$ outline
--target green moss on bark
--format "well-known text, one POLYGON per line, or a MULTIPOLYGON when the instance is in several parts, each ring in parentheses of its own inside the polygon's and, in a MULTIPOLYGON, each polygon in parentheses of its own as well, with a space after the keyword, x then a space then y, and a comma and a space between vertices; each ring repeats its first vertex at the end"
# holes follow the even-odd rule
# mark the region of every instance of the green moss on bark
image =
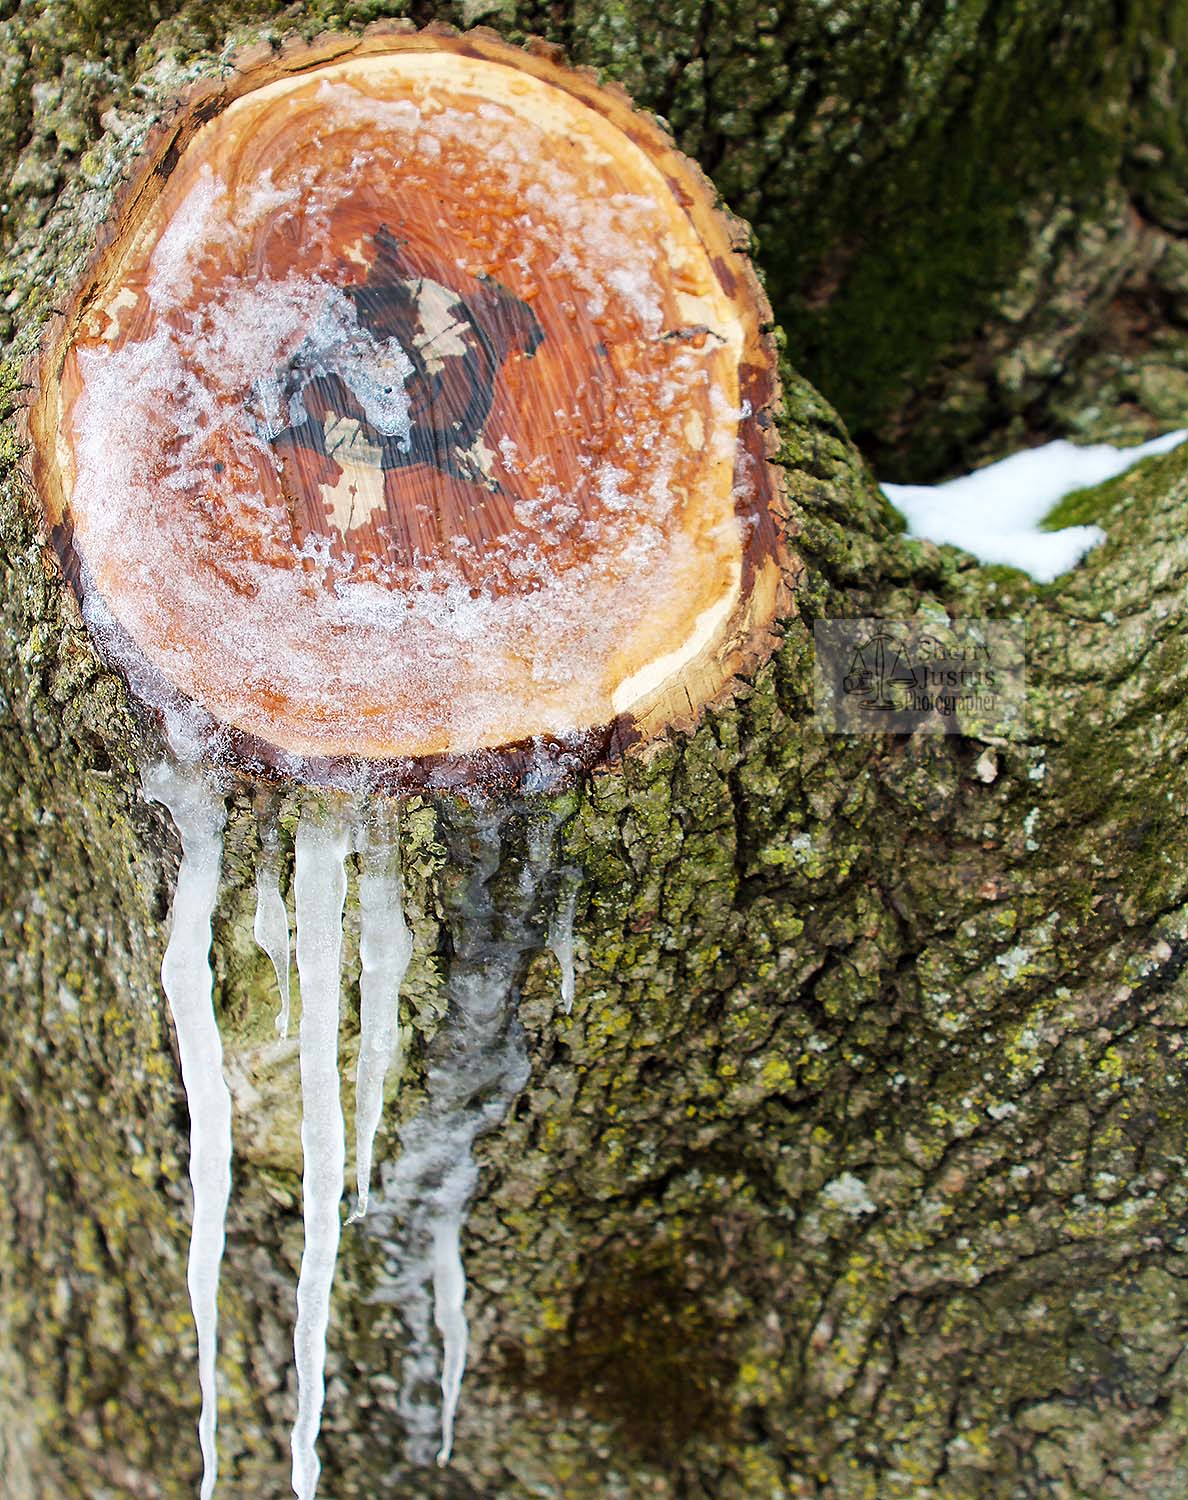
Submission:
MULTIPOLYGON (((792 337, 797 365, 828 394, 886 477, 924 480, 1040 431, 1116 436, 1099 393, 1107 380, 1127 387, 1130 437, 1167 425, 1168 373, 1183 373, 1185 317, 1168 324, 1167 305, 1188 298, 1188 272, 1176 270, 1188 224, 1183 110, 1188 27, 1186 0, 1096 0, 1075 9, 1047 0, 1010 5, 978 0, 942 7, 865 0, 858 6, 818 0, 791 9, 745 0, 540 4, 500 0, 279 4, 272 0, 226 0, 202 6, 164 0, 159 4, 25 4, 1 24, 7 88, 0 96, 0 146, 10 165, 3 220, 6 230, 41 231, 66 181, 93 173, 101 121, 125 130, 144 109, 143 74, 155 73, 148 97, 250 37, 358 26, 384 16, 496 26, 514 40, 538 33, 626 86, 640 102, 670 120, 680 144, 707 169, 733 208, 753 222, 777 315, 792 337)), ((0 282, 17 329, 27 316, 25 296, 0 282)))
MULTIPOLYGON (((1165 458, 1092 499, 1112 540, 1047 590, 903 535, 831 407, 789 370, 781 455, 791 506, 789 541, 807 565, 779 650, 731 704, 651 755, 583 782, 564 805, 563 858, 580 869, 578 1003, 563 1015, 551 955, 530 958, 520 999, 533 1079, 502 1127, 481 1143, 482 1185, 465 1233, 474 1341, 454 1469, 445 1476, 404 1467, 396 1394, 403 1335, 394 1309, 365 1300, 383 1272, 379 1247, 361 1232, 346 1235, 333 1324, 324 1448, 327 1490, 338 1496, 674 1497, 919 1500, 1180 1496, 1184 1463, 1184 1097, 1179 1079, 1188 1006, 1184 651, 1188 459, 1165 458), (1024 620, 1030 639, 1029 742, 829 737, 812 724, 813 619, 938 608, 1024 620)), ((43 560, 8 430, 0 454, 0 887, 5 892, 0 991, 0 1444, 21 1498, 194 1493, 196 1393, 185 1291, 185 1111, 156 978, 178 848, 164 814, 138 797, 138 765, 154 748, 43 560)), ((756 205, 773 214, 784 147, 830 119, 825 159, 837 162, 890 107, 910 56, 914 91, 955 87, 990 24, 958 7, 948 47, 912 7, 864 72, 855 12, 817 6, 791 20, 750 10, 757 50, 738 56, 718 10, 516 12, 644 91, 723 172, 744 173, 747 142, 766 153, 756 205), (798 52, 838 58, 815 88, 790 66, 798 52), (772 93, 750 113, 717 107, 770 76, 772 93), (826 103, 835 76, 855 116, 826 103)), ((279 1494, 286 1484, 293 1287, 300 1253, 294 1056, 261 1056, 272 1007, 268 965, 249 940, 255 806, 235 797, 217 942, 219 1004, 232 1063, 247 1072, 224 1296, 222 1453, 229 1492, 279 1494)), ((20 78, 4 128, 27 176, 10 214, 5 272, 15 326, 26 339, 83 254, 137 132, 249 12, 176 10, 150 41, 140 8, 121 12, 97 74, 99 11, 25 8, 7 23, 20 78), (61 72, 62 100, 32 89, 61 72)), ((459 872, 436 809, 418 804, 405 817, 404 876, 419 947, 406 990, 422 1039, 439 1019, 459 872)), ((421 1041, 380 1150, 420 1099, 421 1041)), ((332 13, 314 6, 266 23, 317 30, 332 13)), ((295 803, 280 814, 288 851, 295 803)), ((518 848, 502 879, 518 888, 518 848)))

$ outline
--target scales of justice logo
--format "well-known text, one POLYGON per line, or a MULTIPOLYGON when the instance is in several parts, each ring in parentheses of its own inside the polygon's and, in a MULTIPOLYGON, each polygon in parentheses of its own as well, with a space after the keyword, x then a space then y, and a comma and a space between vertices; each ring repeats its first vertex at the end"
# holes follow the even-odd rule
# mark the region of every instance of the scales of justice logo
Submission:
POLYGON ((328 523, 344 536, 355 527, 382 524, 393 506, 389 474, 422 466, 490 492, 504 493, 492 470, 494 455, 484 438, 500 371, 512 356, 532 357, 545 335, 530 307, 490 277, 460 273, 461 289, 423 275, 411 263, 400 240, 383 226, 374 236, 375 256, 364 283, 330 292, 313 327, 284 365, 254 383, 246 410, 252 426, 275 450, 287 475, 295 470, 296 484, 285 485, 300 531, 325 534, 328 523))
POLYGON ((843 703, 887 717, 882 722, 890 724, 895 714, 934 716, 951 721, 958 714, 986 715, 1003 712, 1010 690, 1018 696, 1021 677, 1021 649, 1007 630, 979 621, 940 634, 908 626, 897 631, 882 622, 871 622, 870 630, 852 629, 852 622, 831 622, 843 628, 835 643, 825 643, 828 656, 834 663, 843 703), (847 651, 849 667, 843 676, 841 648, 847 651))
POLYGON ((910 706, 907 696, 917 687, 917 672, 911 661, 911 654, 906 641, 881 628, 855 647, 849 671, 843 679, 842 686, 846 697, 860 698, 863 708, 887 712, 910 706))

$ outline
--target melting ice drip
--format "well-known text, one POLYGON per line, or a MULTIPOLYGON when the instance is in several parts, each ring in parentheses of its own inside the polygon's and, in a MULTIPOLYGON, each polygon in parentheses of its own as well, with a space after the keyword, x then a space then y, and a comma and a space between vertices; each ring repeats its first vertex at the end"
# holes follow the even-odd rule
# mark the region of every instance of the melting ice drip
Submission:
POLYGON ((479 1173, 471 1151, 478 1136, 497 1125, 530 1076, 523 1032, 516 1017, 517 981, 526 953, 540 943, 530 912, 542 872, 530 857, 520 884, 521 901, 513 906, 497 902, 490 886, 501 865, 504 816, 487 810, 476 817, 471 872, 463 896, 459 929, 448 981, 449 1010, 430 1051, 426 1106, 400 1131, 401 1155, 381 1168, 382 1191, 374 1201, 368 1229, 385 1243, 385 1274, 373 1300, 397 1306, 410 1338, 403 1360, 400 1411, 406 1428, 408 1457, 414 1464, 447 1463, 453 1446, 453 1427, 467 1355, 468 1327, 464 1307, 466 1285, 460 1250, 462 1222, 479 1173), (432 1393, 438 1370, 433 1324, 441 1338, 440 1405, 432 1393))
MULTIPOLYGON (((427 1105, 401 1132, 402 1155, 383 1169, 383 1191, 368 1223, 388 1251, 387 1277, 376 1299, 397 1304, 411 1337, 404 1359, 401 1409, 414 1462, 448 1462, 468 1343, 460 1231, 478 1176, 471 1149, 478 1136, 497 1125, 529 1076, 527 1053, 516 1013, 518 979, 526 954, 539 943, 535 901, 550 867, 555 821, 533 826, 516 898, 498 902, 491 887, 503 858, 504 813, 479 812, 448 986, 449 1010, 430 1052, 427 1105), (431 1322, 441 1337, 440 1405, 429 1396, 437 1364, 431 1322)), ((298 1282, 295 1348, 299 1409, 291 1440, 293 1491, 302 1500, 316 1496, 320 1467, 316 1447, 323 1405, 326 1342, 344 1182, 345 1138, 339 1086, 338 1039, 347 854, 360 849, 360 1044, 356 1074, 357 1207, 348 1223, 367 1212, 374 1145, 387 1078, 400 1066, 399 992, 414 946, 402 909, 395 809, 378 803, 357 820, 303 811, 296 836, 295 901, 300 985, 304 1246, 298 1282)), ((223 1076, 209 955, 220 870, 225 809, 221 798, 199 771, 161 764, 145 775, 145 793, 170 809, 183 845, 162 980, 176 1026, 191 1121, 191 1178, 195 1203, 187 1282, 198 1336, 203 1470, 201 1500, 213 1496, 217 1475, 215 1378, 218 1286, 231 1174, 231 1101, 223 1076)), ((278 1030, 288 1029, 290 926, 280 888, 276 824, 261 828, 254 933, 275 967, 281 1001, 278 1030)), ((573 871, 562 871, 563 891, 546 939, 562 967, 562 998, 568 1011, 573 996, 573 871)))
POLYGON ((381 1115, 386 1078, 399 1062, 399 993, 412 951, 412 938, 403 915, 399 876, 399 851, 393 815, 377 808, 372 831, 335 819, 317 820, 303 814, 297 830, 295 884, 298 965, 302 1000, 300 1059, 302 1087, 303 1207, 305 1238, 297 1292, 297 1323, 294 1342, 298 1387, 298 1414, 292 1436, 292 1487, 299 1500, 314 1500, 320 1469, 316 1446, 325 1394, 324 1367, 331 1294, 340 1234, 339 1207, 343 1195, 345 1143, 340 1096, 337 1046, 341 992, 342 921, 346 892, 345 858, 351 847, 363 847, 364 865, 360 883, 360 1045, 356 1073, 356 1172, 359 1200, 352 1220, 366 1213, 374 1140, 381 1115))
MULTIPOLYGON (((556 869, 558 890, 548 928, 547 945, 557 961, 561 972, 560 995, 565 1014, 571 1014, 576 985, 575 964, 574 927, 577 897, 580 885, 580 870, 569 866, 556 869)), ((522 887, 530 898, 534 898, 545 870, 554 866, 554 846, 561 819, 551 817, 531 825, 528 838, 528 857, 522 887)))

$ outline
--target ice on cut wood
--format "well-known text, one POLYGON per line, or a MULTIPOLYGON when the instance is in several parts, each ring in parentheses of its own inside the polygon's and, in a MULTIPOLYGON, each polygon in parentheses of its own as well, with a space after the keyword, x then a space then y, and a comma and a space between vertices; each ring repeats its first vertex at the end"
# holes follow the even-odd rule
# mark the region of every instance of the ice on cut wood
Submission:
POLYGON ((122 664, 135 653, 218 720, 295 756, 459 753, 612 724, 626 683, 644 695, 717 631, 740 594, 748 502, 739 455, 744 317, 682 199, 634 138, 567 93, 515 69, 428 52, 346 63, 240 100, 207 123, 147 203, 144 231, 121 245, 111 281, 86 312, 62 366, 59 426, 74 538, 88 586, 102 594, 115 624, 103 644, 122 664), (293 143, 317 138, 317 156, 293 143))
POLYGON ((211 1500, 217 1480, 217 1398, 216 1379, 218 1291, 231 1177, 231 1098, 222 1072, 222 1045, 214 1009, 212 972, 210 967, 211 921, 217 898, 221 866, 225 806, 198 770, 160 763, 144 774, 144 793, 167 807, 181 838, 182 854, 172 906, 169 938, 161 970, 162 983, 174 1022, 190 1118, 190 1177, 193 1194, 193 1218, 186 1280, 197 1334, 201 1401, 199 1430, 203 1467, 200 1500, 211 1500))
POLYGON ((302 1191, 305 1237, 297 1293, 297 1319, 294 1343, 298 1388, 298 1413, 292 1436, 292 1487, 299 1500, 314 1500, 320 1468, 316 1447, 325 1392, 324 1375, 329 1309, 340 1234, 339 1210, 344 1184, 345 1138, 339 1088, 338 1051, 343 918, 346 890, 345 860, 350 838, 345 822, 306 811, 301 814, 296 837, 295 892, 298 966, 301 999, 300 1062, 302 1105, 301 1137, 304 1160, 302 1191))

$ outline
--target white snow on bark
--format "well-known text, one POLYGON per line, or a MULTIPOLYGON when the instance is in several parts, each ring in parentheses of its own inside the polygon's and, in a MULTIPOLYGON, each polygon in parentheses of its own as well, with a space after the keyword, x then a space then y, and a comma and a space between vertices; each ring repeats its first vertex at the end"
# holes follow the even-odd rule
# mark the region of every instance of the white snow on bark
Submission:
POLYGON ((338 1050, 343 914, 346 891, 345 859, 349 841, 345 822, 320 819, 303 811, 297 830, 295 881, 298 967, 301 993, 300 1064, 302 1094, 303 1202, 305 1237, 297 1293, 297 1322, 294 1342, 298 1384, 298 1413, 291 1440, 293 1490, 300 1500, 314 1500, 321 1466, 315 1451, 325 1393, 324 1375, 329 1306, 340 1233, 339 1207, 343 1192, 345 1139, 339 1092, 338 1050))
POLYGON ((198 771, 160 763, 144 775, 145 795, 166 805, 180 834, 183 853, 173 900, 170 934, 160 976, 174 1021, 190 1117, 190 1173, 194 1202, 187 1280, 198 1343, 201 1406, 199 1433, 203 1464, 200 1500, 211 1500, 217 1479, 217 1407, 216 1374, 218 1289, 231 1177, 231 1098, 222 1073, 222 1046, 213 1004, 210 962, 211 920, 218 893, 226 808, 198 771))
POLYGON ((1178 430, 1136 447, 1118 448, 1103 444, 1080 447, 1062 440, 1016 454, 973 473, 936 486, 884 484, 882 490, 908 521, 910 534, 961 547, 984 562, 1013 565, 1046 583, 1076 564, 1089 549, 1104 539, 1106 533, 1096 525, 1073 526, 1056 531, 1042 531, 1039 525, 1061 499, 1076 490, 1100 484, 1120 474, 1143 458, 1172 450, 1188 436, 1188 430, 1178 430))

